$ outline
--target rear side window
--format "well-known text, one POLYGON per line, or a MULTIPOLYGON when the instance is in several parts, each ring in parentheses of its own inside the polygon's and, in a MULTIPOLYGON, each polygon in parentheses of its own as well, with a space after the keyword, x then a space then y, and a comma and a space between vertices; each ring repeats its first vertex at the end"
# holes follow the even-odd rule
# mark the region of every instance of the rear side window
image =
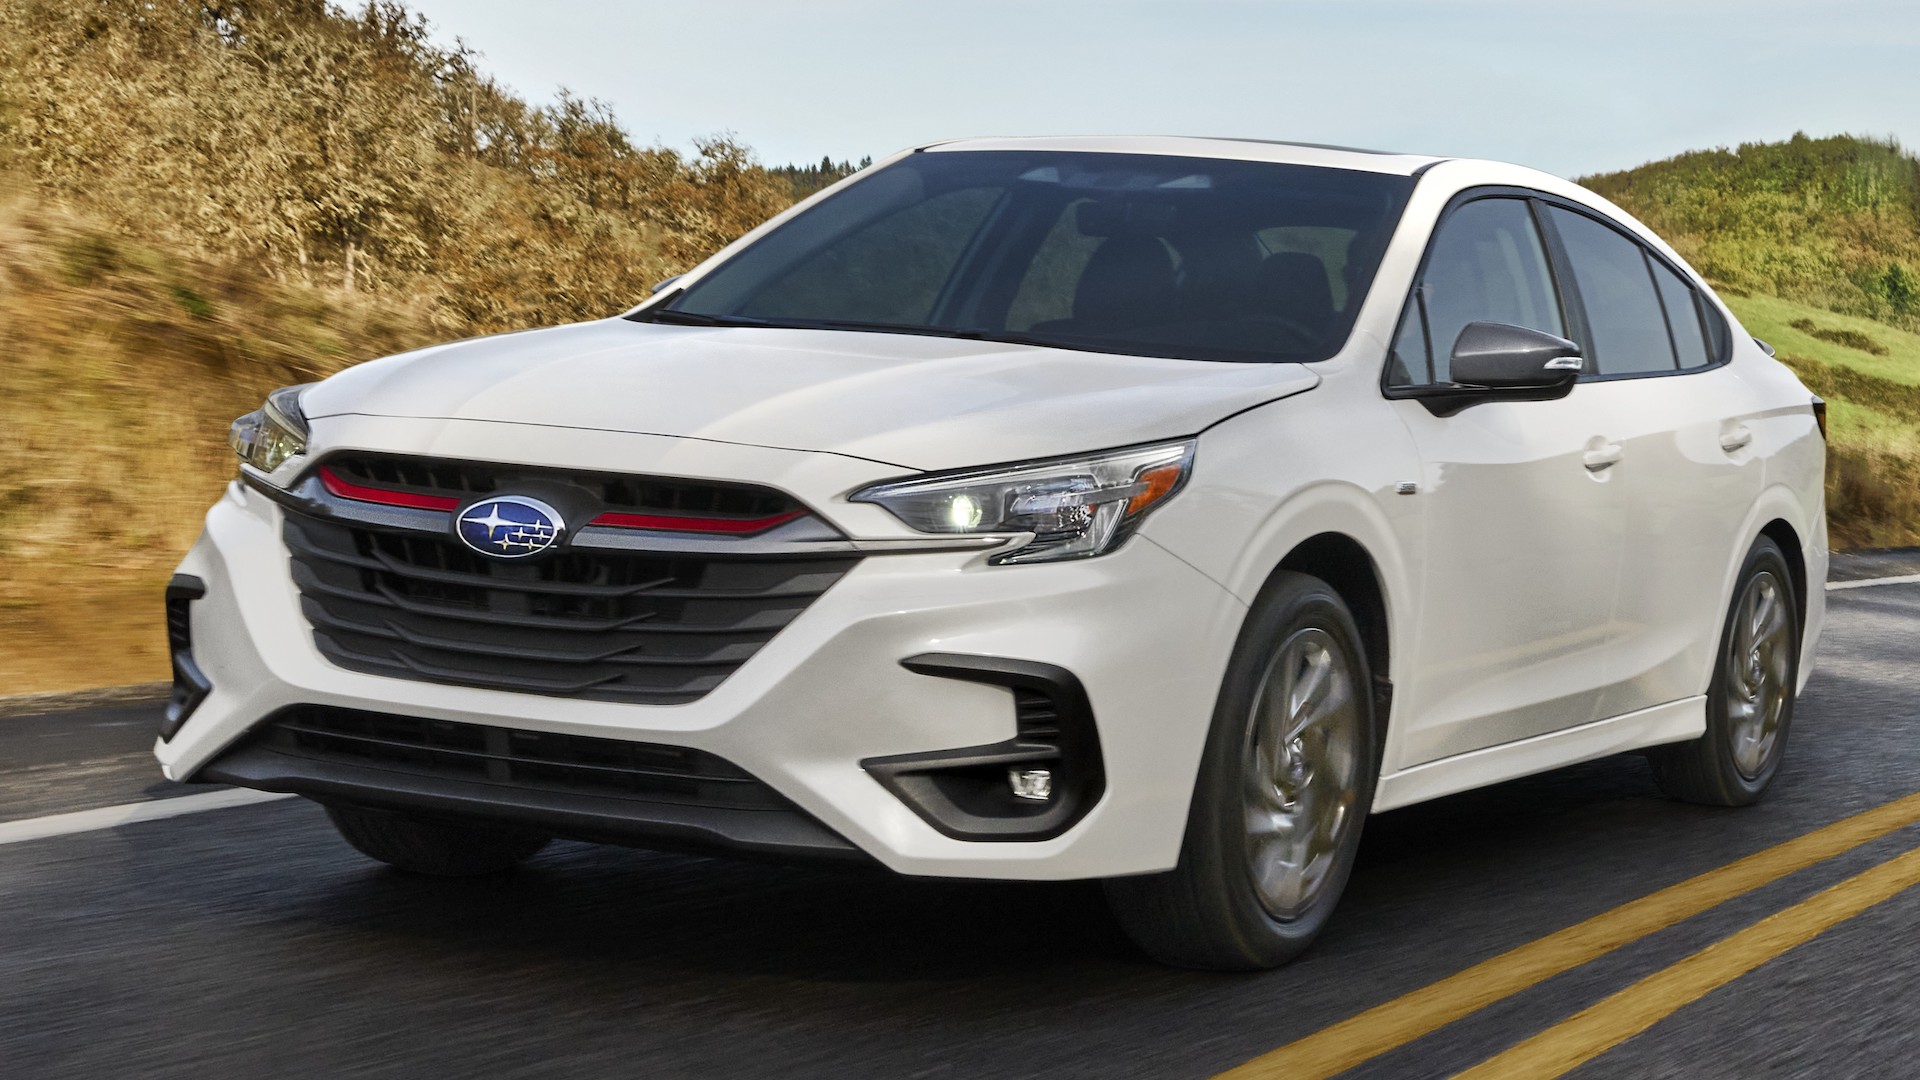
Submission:
POLYGON ((1404 316, 1394 347, 1389 379, 1392 386, 1450 382, 1451 347, 1467 324, 1476 321, 1500 322, 1564 336, 1566 327, 1553 285, 1545 251, 1527 202, 1509 198, 1488 198, 1467 203, 1450 214, 1441 224, 1432 241, 1427 262, 1404 316))
POLYGON ((1602 375, 1675 371, 1679 366, 1649 261, 1639 243, 1590 217, 1558 207, 1548 209, 1565 248, 1588 322, 1588 340, 1581 342, 1591 369, 1602 375))

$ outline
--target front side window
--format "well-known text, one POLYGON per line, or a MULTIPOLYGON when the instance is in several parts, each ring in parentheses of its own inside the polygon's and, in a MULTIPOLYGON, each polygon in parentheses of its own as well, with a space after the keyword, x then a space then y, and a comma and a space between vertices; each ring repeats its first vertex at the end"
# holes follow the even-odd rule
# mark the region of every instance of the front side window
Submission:
POLYGON ((1150 155, 1033 151, 932 151, 913 154, 823 200, 636 319, 651 321, 892 331, 1023 342, 1086 350, 1201 360, 1307 363, 1328 358, 1343 346, 1414 182, 1411 177, 1284 164, 1150 155))
POLYGON ((1390 385, 1417 385, 1449 382, 1452 348, 1461 331, 1471 322, 1488 320, 1564 336, 1565 324, 1551 276, 1547 256, 1527 202, 1511 198, 1486 198, 1463 204, 1443 220, 1431 242, 1426 264, 1400 325, 1390 363, 1390 385))
POLYGON ((1603 375, 1675 371, 1679 366, 1650 263, 1639 243, 1591 217, 1556 206, 1548 210, 1565 248, 1586 317, 1589 340, 1580 342, 1593 370, 1603 375))

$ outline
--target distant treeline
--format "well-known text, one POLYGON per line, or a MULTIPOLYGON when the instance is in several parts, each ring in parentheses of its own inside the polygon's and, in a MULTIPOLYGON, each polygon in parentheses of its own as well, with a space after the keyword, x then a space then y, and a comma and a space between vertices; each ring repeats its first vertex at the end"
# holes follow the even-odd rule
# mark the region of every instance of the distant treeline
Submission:
POLYGON ((1844 136, 1814 139, 1798 133, 1785 142, 1694 152, 1629 170, 1585 178, 1581 182, 1625 207, 1670 241, 1708 278, 1735 289, 1778 296, 1920 330, 1920 161, 1894 141, 1844 136))
POLYGON ((0 170, 36 193, 156 247, 248 267, 276 281, 425 301, 433 324, 447 330, 492 330, 611 314, 645 296, 649 284, 684 268, 787 205, 801 188, 844 175, 846 162, 768 172, 729 137, 701 141, 693 153, 635 144, 604 103, 563 94, 552 106, 531 106, 478 69, 471 51, 435 45, 423 18, 391 0, 377 0, 351 13, 320 0, 0 0, 0 170))
POLYGON ((806 197, 835 183, 872 164, 874 159, 869 155, 856 163, 849 161, 834 162, 830 157, 823 157, 819 163, 805 166, 789 165, 769 168, 768 172, 786 179, 791 186, 793 197, 797 200, 806 197))

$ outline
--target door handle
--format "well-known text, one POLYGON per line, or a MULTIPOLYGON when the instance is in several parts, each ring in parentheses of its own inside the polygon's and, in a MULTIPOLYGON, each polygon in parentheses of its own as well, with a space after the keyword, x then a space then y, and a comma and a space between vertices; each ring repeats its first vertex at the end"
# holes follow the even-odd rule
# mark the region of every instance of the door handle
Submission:
POLYGON ((1620 444, 1612 443, 1587 451, 1583 457, 1585 468, 1590 472, 1599 472, 1611 467, 1622 459, 1624 449, 1620 444))
POLYGON ((1720 437, 1720 445, 1724 451, 1731 454, 1747 446, 1752 441, 1752 430, 1742 422, 1724 430, 1720 437))

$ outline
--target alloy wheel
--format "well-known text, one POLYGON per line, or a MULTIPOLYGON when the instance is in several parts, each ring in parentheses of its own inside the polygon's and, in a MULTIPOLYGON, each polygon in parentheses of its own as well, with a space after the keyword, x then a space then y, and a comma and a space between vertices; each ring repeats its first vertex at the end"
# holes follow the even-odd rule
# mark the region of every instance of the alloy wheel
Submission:
POLYGON ((1353 669, 1342 649, 1326 631, 1311 627, 1297 630, 1274 652, 1254 697, 1244 769, 1247 866, 1260 903, 1270 916, 1283 921, 1297 918, 1310 909, 1335 866, 1345 838, 1362 814, 1358 791, 1362 774, 1363 717, 1353 669))
POLYGON ((1749 781, 1761 775, 1779 739, 1781 719, 1792 687, 1788 686, 1793 648, 1791 615, 1787 606, 1787 594, 1778 578, 1768 570, 1750 578, 1739 600, 1725 658, 1727 711, 1734 764, 1749 781))

